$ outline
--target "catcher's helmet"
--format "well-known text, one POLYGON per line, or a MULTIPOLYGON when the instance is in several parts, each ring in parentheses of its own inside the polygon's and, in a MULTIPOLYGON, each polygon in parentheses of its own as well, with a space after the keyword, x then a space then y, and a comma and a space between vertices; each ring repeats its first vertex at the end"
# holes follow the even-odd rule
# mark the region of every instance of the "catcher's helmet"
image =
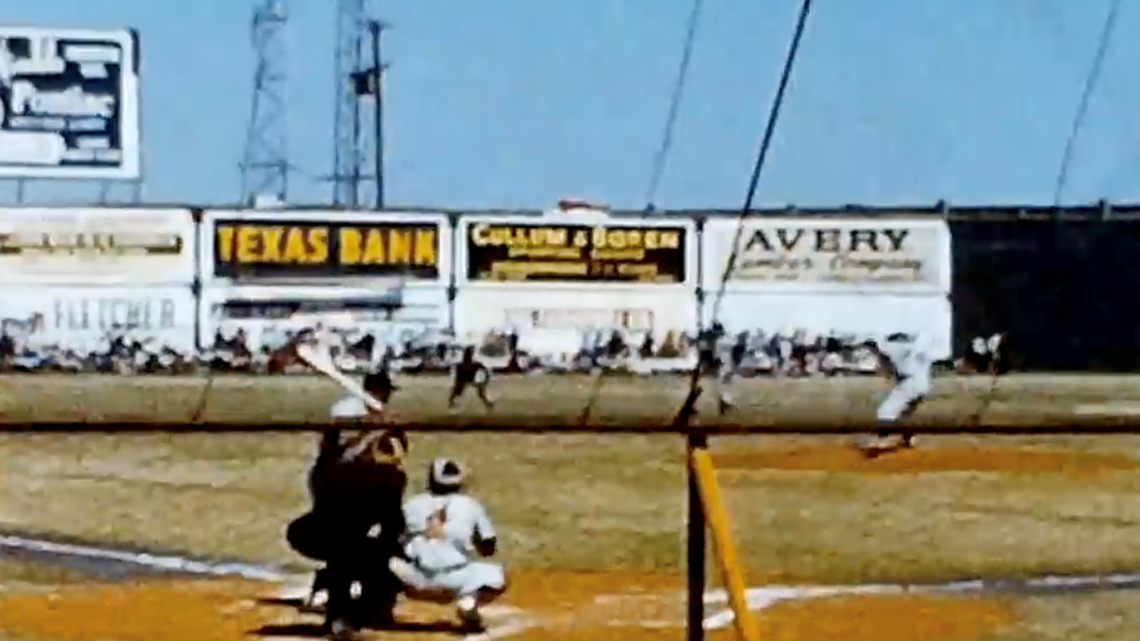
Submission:
POLYGON ((442 457, 433 460, 429 467, 429 485, 433 488, 455 491, 461 488, 466 476, 465 471, 460 463, 450 458, 442 457))

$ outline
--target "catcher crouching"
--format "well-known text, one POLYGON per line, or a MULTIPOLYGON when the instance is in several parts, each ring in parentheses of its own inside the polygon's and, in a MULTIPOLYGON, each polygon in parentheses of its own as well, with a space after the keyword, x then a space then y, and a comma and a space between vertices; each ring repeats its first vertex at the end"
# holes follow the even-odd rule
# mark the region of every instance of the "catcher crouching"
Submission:
POLYGON ((496 531, 485 507, 479 500, 464 492, 465 471, 457 461, 447 458, 437 458, 430 464, 428 472, 428 490, 409 499, 404 506, 407 528, 404 539, 405 556, 390 559, 390 569, 403 583, 408 598, 454 605, 465 632, 481 632, 484 628, 479 607, 498 598, 508 588, 504 566, 491 560, 496 553, 497 541, 496 531))

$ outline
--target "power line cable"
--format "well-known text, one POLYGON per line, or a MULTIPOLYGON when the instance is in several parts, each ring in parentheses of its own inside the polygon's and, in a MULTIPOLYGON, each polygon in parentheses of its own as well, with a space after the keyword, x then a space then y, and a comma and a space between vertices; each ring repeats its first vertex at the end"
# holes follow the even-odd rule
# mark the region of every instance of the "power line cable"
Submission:
POLYGON ((672 91, 660 147, 654 157, 649 185, 646 198, 646 211, 651 212, 655 210, 659 188, 673 143, 675 127, 687 82, 694 45, 705 0, 694 0, 687 24, 687 30, 681 59, 676 79, 672 91))
MULTIPOLYGON (((1123 175, 1129 175, 1134 171, 1140 147, 1140 131, 1136 126, 1137 122, 1130 103, 1122 97, 1118 80, 1106 69, 1097 86, 1096 94, 1101 104, 1106 104, 1117 121, 1114 132, 1121 135, 1115 137, 1113 141, 1115 149, 1124 156, 1117 161, 1112 174, 1105 179, 1111 181, 1123 175)), ((1066 21, 1054 4, 1045 0, 1020 0, 1012 5, 1036 26, 1043 29, 1057 59, 1069 65, 1074 57, 1071 32, 1066 27, 1066 21)), ((1083 59, 1080 64, 1082 71, 1088 71, 1083 59)))
POLYGON ((1060 207, 1064 192, 1067 186, 1076 143, 1083 129, 1093 96, 1099 83, 1118 19, 1122 0, 1110 0, 1110 4, 1085 81, 1079 104, 1063 149, 1054 188, 1054 207, 1060 207))
MULTIPOLYGON (((763 138, 756 158, 744 203, 738 218, 731 251, 718 287, 710 315, 710 325, 715 325, 719 319, 719 313, 728 282, 736 268, 745 221, 751 214, 760 179, 775 132, 812 5, 812 0, 802 0, 794 34, 787 52, 778 88, 770 110, 763 138)), ((688 424, 695 411, 695 405, 701 391, 700 385, 701 367, 700 362, 692 369, 689 393, 674 422, 678 424, 688 424)))
MULTIPOLYGON (((688 17, 682 53, 677 75, 672 89, 661 144, 654 156, 651 167, 651 174, 646 199, 645 214, 652 214, 656 209, 656 200, 660 184, 673 144, 675 128, 688 79, 690 65, 704 5, 704 0, 694 0, 688 17)), ((588 420, 604 386, 606 376, 604 368, 595 378, 584 408, 580 414, 579 422, 583 424, 588 420)))

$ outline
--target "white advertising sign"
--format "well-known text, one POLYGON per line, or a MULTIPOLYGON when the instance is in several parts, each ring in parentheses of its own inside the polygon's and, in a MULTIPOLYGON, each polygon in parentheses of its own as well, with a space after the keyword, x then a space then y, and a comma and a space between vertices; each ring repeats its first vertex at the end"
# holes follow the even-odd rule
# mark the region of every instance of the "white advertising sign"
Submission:
POLYGON ((139 341, 153 341, 159 347, 170 347, 182 353, 191 353, 195 346, 195 299, 189 287, 114 287, 11 286, 0 289, 0 324, 7 335, 17 337, 30 351, 41 351, 52 348, 91 351, 112 337, 123 335, 139 341))
POLYGON ((154 285, 191 283, 196 274, 195 227, 190 211, 185 209, 124 209, 89 207, 71 208, 0 208, 0 278, 4 283, 108 284, 154 285))
MULTIPOLYGON (((881 337, 897 332, 905 332, 921 336, 924 342, 932 346, 935 359, 951 359, 953 349, 952 306, 946 295, 898 295, 871 293, 837 294, 808 293, 804 294, 726 291, 717 318, 730 333, 746 332, 789 337, 801 333, 811 336, 845 336, 860 340, 874 336, 881 337)), ((713 297, 709 295, 703 311, 705 327, 711 323, 713 297)))
POLYGON ((375 288, 303 286, 244 286, 240 287, 213 287, 204 289, 200 317, 205 349, 211 347, 218 340, 232 340, 240 336, 253 352, 282 345, 293 332, 320 324, 354 344, 370 336, 378 343, 401 343, 418 340, 447 326, 449 310, 446 287, 394 288, 390 290, 375 288))
MULTIPOLYGON (((737 260, 728 287, 751 291, 792 292, 874 291, 900 293, 950 293, 952 264, 950 231, 945 220, 927 218, 822 218, 805 216, 799 217, 758 217, 747 220, 740 235, 737 260)), ((727 266, 738 229, 737 219, 708 220, 704 229, 704 287, 716 292, 727 266)))
POLYGON ((672 288, 662 291, 656 285, 643 285, 618 292, 592 287, 576 289, 542 290, 532 285, 527 292, 515 287, 504 287, 498 290, 487 287, 461 287, 455 302, 456 335, 465 341, 479 345, 496 335, 517 332, 523 344, 543 343, 549 346, 545 351, 551 354, 572 355, 601 333, 607 336, 615 330, 623 332, 636 346, 648 333, 658 348, 667 343, 677 344, 683 334, 695 335, 699 312, 694 291, 672 288))
POLYGON ((136 179, 140 177, 139 44, 137 33, 129 30, 100 31, 0 26, 0 176, 13 178, 136 179))

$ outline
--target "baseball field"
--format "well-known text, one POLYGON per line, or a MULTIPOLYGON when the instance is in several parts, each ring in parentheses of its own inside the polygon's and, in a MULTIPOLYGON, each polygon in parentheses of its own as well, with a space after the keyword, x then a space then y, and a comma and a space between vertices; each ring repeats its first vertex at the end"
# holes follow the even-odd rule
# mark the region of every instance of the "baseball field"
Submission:
MULTIPOLYGON (((755 428, 756 434, 714 438, 712 446, 741 561, 765 639, 900 641, 1132 640, 1140 620, 1140 544, 1140 436, 1042 435, 1030 436, 942 435, 922 438, 917 449, 866 460, 843 437, 764 435, 766 426, 794 422, 866 422, 886 388, 873 379, 763 380, 737 382, 739 409, 732 420, 755 428)), ((0 535, 267 566, 283 576, 282 581, 166 576, 110 570, 69 556, 0 547, 0 638, 9 641, 231 641, 313 636, 317 619, 262 599, 302 580, 307 567, 281 540, 285 523, 306 509, 305 472, 316 447, 313 433, 268 433, 1 434, 0 535)), ((412 435, 410 455, 415 488, 422 487, 426 463, 439 454, 460 458, 471 470, 470 490, 486 503, 501 532, 502 553, 513 584, 503 601, 488 611, 489 639, 682 639, 685 499, 684 446, 676 434, 464 434, 461 420, 484 412, 474 397, 449 413, 445 379, 407 378, 391 407, 400 418, 457 425, 451 432, 412 435)), ((167 378, 30 376, 0 378, 0 420, 185 421, 199 403, 203 380, 167 378)), ((986 408, 986 422, 1028 425, 1099 413, 1119 419, 1140 411, 1140 377, 1015 375, 1002 379, 986 408)), ((215 378, 202 418, 211 421, 323 421, 340 390, 325 378, 215 378)), ((578 415, 591 391, 589 378, 496 378, 497 416, 566 423, 578 415)), ((601 421, 663 423, 675 413, 687 391, 681 379, 614 378, 605 384, 594 411, 601 421)), ((921 423, 966 423, 990 392, 989 378, 938 378, 933 398, 914 417, 921 423)), ((443 607, 406 602, 399 611, 407 630, 377 633, 376 638, 453 639, 451 613, 443 607)), ((710 564, 709 638, 731 637, 718 577, 710 564)))

